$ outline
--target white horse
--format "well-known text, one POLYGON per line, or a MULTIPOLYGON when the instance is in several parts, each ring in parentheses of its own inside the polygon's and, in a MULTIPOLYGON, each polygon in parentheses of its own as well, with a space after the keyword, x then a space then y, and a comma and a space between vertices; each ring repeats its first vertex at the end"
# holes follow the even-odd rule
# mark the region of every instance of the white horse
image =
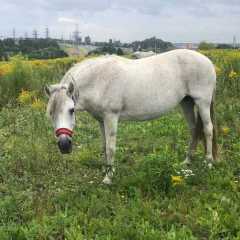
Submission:
POLYGON ((178 104, 182 106, 184 114, 189 125, 192 137, 189 146, 189 150, 185 162, 190 162, 193 153, 196 148, 198 140, 201 136, 205 136, 205 141, 206 159, 211 163, 216 158, 216 146, 214 128, 211 116, 213 112, 213 98, 216 85, 216 75, 214 67, 210 60, 198 52, 187 50, 174 50, 169 52, 138 60, 133 60, 111 55, 87 60, 72 67, 65 75, 59 84, 49 86, 45 88, 47 95, 50 97, 47 110, 52 120, 58 140, 59 147, 62 153, 67 153, 71 152, 71 141, 73 130, 75 123, 75 116, 74 111, 76 110, 89 112, 99 122, 103 137, 105 155, 107 168, 105 177, 103 182, 109 184, 113 175, 114 170, 113 166, 116 146, 116 140, 118 124, 119 120, 148 120, 156 118, 170 110, 178 104), (197 116, 195 113, 195 105, 197 110, 197 116))

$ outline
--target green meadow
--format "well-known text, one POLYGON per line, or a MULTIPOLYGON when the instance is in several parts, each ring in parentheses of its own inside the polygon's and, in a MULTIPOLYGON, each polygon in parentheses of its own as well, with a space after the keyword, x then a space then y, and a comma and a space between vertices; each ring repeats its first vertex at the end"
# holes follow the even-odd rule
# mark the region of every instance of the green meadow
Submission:
POLYGON ((236 50, 213 50, 203 52, 214 62, 218 76, 215 108, 220 162, 210 170, 204 162, 203 146, 199 145, 192 165, 187 167, 179 164, 184 160, 190 135, 180 107, 157 120, 144 122, 124 122, 119 125, 116 161, 116 174, 111 186, 102 185, 102 180, 104 175, 102 171, 103 159, 101 136, 97 122, 87 113, 78 114, 73 140, 74 144, 72 154, 64 156, 59 153, 51 123, 46 116, 46 98, 43 91, 43 85, 60 81, 65 72, 75 63, 85 59, 73 58, 29 61, 17 56, 7 63, 0 63, 0 240, 153 240, 159 239, 168 240, 219 240, 240 240, 240 66, 240 52, 236 50))

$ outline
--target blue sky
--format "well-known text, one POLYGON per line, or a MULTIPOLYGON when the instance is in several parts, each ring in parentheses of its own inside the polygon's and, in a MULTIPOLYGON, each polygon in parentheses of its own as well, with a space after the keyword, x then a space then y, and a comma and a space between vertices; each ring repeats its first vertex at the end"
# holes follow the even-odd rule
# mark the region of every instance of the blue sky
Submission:
POLYGON ((142 39, 153 36, 156 36, 165 40, 175 42, 198 42, 203 40, 214 42, 231 42, 234 35, 240 40, 240 34, 239 30, 240 22, 240 0, 201 0, 134 0, 34 0, 30 1, 24 0, 10 0, 6 1, 0 0, 0 35, 10 35, 15 27, 17 36, 23 36, 26 31, 30 37, 34 28, 36 28, 41 36, 44 34, 44 29, 48 26, 52 37, 59 37, 63 34, 64 38, 68 38, 70 34, 78 23, 82 36, 89 35, 95 40, 106 40, 110 38, 119 39, 126 42, 142 39))

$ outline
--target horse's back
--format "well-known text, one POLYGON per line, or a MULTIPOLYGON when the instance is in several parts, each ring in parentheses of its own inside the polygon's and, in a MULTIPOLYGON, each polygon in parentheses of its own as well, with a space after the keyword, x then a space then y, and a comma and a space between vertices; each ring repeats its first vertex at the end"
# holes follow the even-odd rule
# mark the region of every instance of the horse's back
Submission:
POLYGON ((207 57, 200 53, 196 51, 184 49, 177 49, 164 53, 153 56, 148 58, 137 60, 140 63, 139 70, 141 72, 152 70, 152 73, 156 73, 155 76, 160 85, 166 84, 166 81, 173 82, 173 87, 179 87, 179 85, 185 86, 189 91, 195 91, 195 89, 199 89, 201 91, 204 89, 209 89, 209 91, 212 91, 216 84, 216 74, 214 66, 212 62, 207 57))

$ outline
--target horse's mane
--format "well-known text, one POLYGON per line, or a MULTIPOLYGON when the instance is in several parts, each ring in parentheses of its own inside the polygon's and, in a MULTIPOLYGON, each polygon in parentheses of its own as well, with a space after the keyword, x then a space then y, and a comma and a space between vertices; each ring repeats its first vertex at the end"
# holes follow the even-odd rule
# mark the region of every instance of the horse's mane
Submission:
POLYGON ((67 90, 66 86, 62 85, 59 89, 55 90, 52 94, 52 95, 49 100, 47 108, 47 114, 48 116, 52 116, 54 118, 56 114, 56 112, 58 112, 60 107, 65 99, 65 97, 64 99, 65 93, 62 91, 64 90, 66 91, 67 90))
POLYGON ((112 61, 114 59, 120 59, 120 57, 116 55, 105 55, 103 56, 87 59, 79 63, 77 63, 66 73, 61 81, 62 84, 66 83, 73 82, 75 86, 76 79, 78 79, 78 75, 80 74, 83 75, 83 74, 92 70, 94 69, 92 68, 98 67, 112 61))

